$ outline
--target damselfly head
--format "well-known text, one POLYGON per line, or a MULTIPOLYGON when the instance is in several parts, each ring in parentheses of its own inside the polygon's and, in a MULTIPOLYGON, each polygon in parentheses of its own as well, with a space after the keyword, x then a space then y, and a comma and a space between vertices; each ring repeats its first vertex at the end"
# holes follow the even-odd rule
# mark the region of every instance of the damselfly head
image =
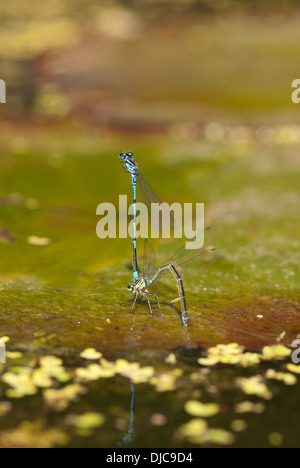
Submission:
POLYGON ((134 290, 134 286, 133 285, 129 285, 127 288, 128 291, 133 292, 134 290))
POLYGON ((121 153, 119 156, 120 159, 123 160, 128 159, 132 159, 134 157, 133 153, 129 152, 130 153, 121 153))

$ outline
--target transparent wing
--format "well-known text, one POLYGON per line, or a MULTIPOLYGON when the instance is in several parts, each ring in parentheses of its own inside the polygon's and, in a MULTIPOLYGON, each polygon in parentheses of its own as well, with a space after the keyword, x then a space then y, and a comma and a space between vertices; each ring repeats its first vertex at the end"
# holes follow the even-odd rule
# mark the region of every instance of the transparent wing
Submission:
POLYGON ((145 239, 144 246, 144 258, 143 273, 143 277, 148 279, 149 278, 154 274, 157 269, 156 262, 156 256, 155 251, 151 242, 147 239, 145 239))
POLYGON ((169 224, 172 231, 176 231, 178 227, 174 216, 169 209, 165 205, 164 207, 163 202, 159 196, 155 192, 139 170, 137 179, 139 187, 143 201, 147 207, 149 215, 150 217, 151 211, 151 204, 156 203, 163 206, 162 208, 161 223, 159 219, 155 220, 153 224, 156 231, 161 233, 169 224))
MULTIPOLYGON (((168 261, 161 265, 161 267, 166 265, 171 264, 177 269, 178 273, 187 272, 195 268, 206 268, 210 266, 222 258, 221 252, 213 247, 213 242, 217 234, 217 229, 209 227, 204 230, 204 244, 202 248, 193 250, 187 250, 184 246, 175 253, 168 261)), ((168 272, 167 270, 162 272, 162 276, 163 275, 168 272)))

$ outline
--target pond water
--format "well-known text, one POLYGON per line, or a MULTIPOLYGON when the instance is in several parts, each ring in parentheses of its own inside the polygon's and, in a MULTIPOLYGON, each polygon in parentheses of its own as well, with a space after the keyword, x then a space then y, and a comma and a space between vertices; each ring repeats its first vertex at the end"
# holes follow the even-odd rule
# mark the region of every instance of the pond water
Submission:
MULTIPOLYGON (((20 132, 18 139, 3 140, 1 152, 1 278, 0 332, 2 346, 6 347, 7 363, 1 364, 0 403, 0 447, 50 446, 83 447, 172 447, 225 446, 242 447, 298 446, 297 422, 299 394, 298 367, 292 365, 290 345, 299 333, 299 218, 292 209, 299 200, 299 166, 297 155, 287 149, 283 158, 282 149, 275 145, 272 149, 272 177, 260 168, 269 166, 270 154, 255 141, 243 155, 212 145, 208 155, 195 156, 196 150, 190 146, 183 147, 187 158, 177 159, 178 145, 170 140, 159 141, 149 149, 147 139, 132 146, 143 171, 166 201, 205 202, 206 223, 217 227, 216 247, 222 251, 223 258, 207 271, 196 271, 184 278, 191 327, 182 328, 174 279, 155 284, 162 306, 160 312, 155 304, 152 317, 146 304, 140 301, 132 314, 130 302, 123 304, 131 278, 131 239, 99 239, 96 235, 96 206, 104 201, 117 203, 119 193, 130 194, 130 179, 121 170, 117 156, 124 141, 104 142, 94 137, 91 141, 84 132, 66 137, 58 129, 39 137, 20 132)), ((174 241, 157 242, 158 257, 166 260, 172 252, 174 241)))

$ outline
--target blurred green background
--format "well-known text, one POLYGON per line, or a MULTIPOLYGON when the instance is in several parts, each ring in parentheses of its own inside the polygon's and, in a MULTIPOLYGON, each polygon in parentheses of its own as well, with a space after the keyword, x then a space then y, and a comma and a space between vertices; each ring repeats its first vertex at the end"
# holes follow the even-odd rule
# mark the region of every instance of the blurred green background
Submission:
MULTIPOLYGON (((236 341, 253 350, 274 342, 284 332, 283 342, 288 346, 299 333, 299 270, 300 142, 299 107, 291 101, 293 79, 299 78, 300 30, 299 1, 162 0, 124 1, 63 0, 47 2, 13 0, 0 5, 0 78, 7 83, 7 104, 0 104, 0 241, 1 335, 9 335, 12 349, 38 354, 48 351, 70 356, 88 346, 94 346, 110 356, 120 353, 189 346, 194 347, 236 341), (130 179, 119 166, 118 153, 132 150, 142 171, 161 197, 168 202, 205 202, 206 225, 215 225, 219 232, 216 244, 225 258, 210 270, 186 280, 187 297, 192 325, 187 334, 181 326, 178 311, 168 305, 175 293, 162 291, 163 311, 151 317, 146 307, 139 305, 133 314, 129 314, 130 304, 122 305, 132 274, 127 267, 132 257, 129 239, 101 240, 96 237, 96 206, 103 201, 117 203, 119 194, 131 194, 130 179)), ((164 242, 158 250, 166 259, 173 246, 164 242)))

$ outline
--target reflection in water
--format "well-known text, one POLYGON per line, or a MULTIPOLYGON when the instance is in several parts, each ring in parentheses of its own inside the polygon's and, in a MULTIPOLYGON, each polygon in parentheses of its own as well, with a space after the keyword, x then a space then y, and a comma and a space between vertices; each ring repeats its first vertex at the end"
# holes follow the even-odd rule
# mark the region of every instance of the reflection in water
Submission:
POLYGON ((120 442, 117 442, 117 445, 121 446, 123 445, 127 445, 134 441, 134 406, 135 394, 134 385, 132 381, 130 381, 131 390, 131 394, 130 415, 130 420, 127 433, 125 434, 120 442))

